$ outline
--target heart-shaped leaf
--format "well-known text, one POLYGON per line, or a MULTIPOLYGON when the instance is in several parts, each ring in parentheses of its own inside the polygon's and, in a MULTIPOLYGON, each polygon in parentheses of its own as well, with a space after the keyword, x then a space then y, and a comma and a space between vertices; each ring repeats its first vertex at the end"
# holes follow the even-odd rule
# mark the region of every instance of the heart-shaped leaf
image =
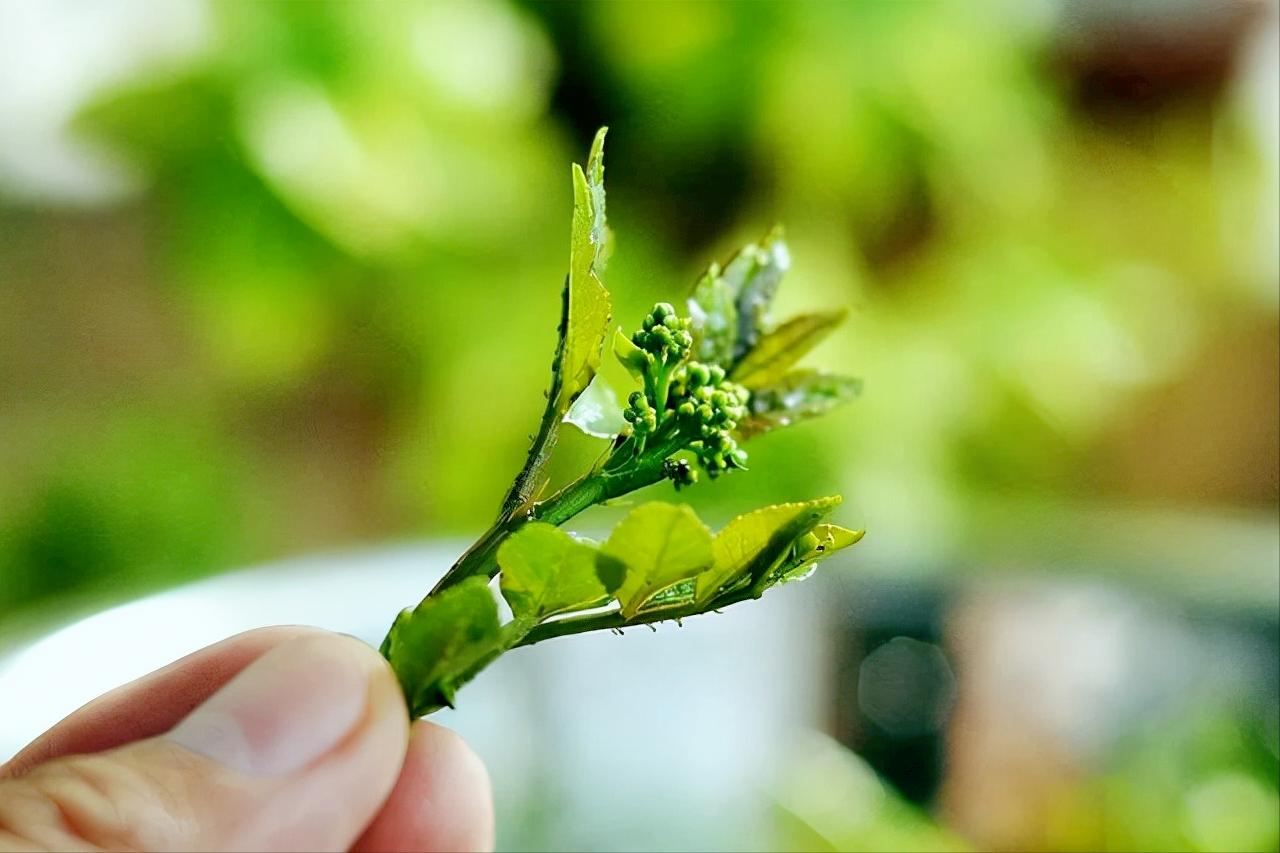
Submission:
POLYGON ((599 607, 611 599, 596 571, 597 546, 576 539, 553 525, 534 521, 522 527, 505 542, 498 551, 497 560, 501 569, 500 586, 502 594, 516 617, 529 617, 540 621, 554 615, 599 607))
POLYGON ((733 367, 730 378, 750 389, 767 386, 780 380, 787 371, 843 321, 847 312, 843 310, 796 316, 761 337, 753 348, 733 367))
MULTIPOLYGON (((601 548, 603 554, 626 567, 620 577, 614 576, 611 590, 620 602, 622 615, 628 619, 635 615, 651 596, 679 582, 695 577, 713 563, 711 533, 688 506, 651 502, 635 508, 617 525, 601 548)), ((607 588, 611 585, 601 572, 607 588)))

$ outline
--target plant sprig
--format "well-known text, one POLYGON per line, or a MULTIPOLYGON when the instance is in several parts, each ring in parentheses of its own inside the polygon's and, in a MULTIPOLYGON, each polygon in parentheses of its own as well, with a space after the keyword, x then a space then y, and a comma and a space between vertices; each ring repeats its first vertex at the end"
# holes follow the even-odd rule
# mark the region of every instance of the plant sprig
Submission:
POLYGON ((841 311, 806 314, 775 325, 768 312, 790 260, 781 232, 775 228, 761 243, 747 245, 722 268, 713 263, 688 296, 686 316, 669 303, 658 303, 631 335, 617 329, 611 350, 637 384, 622 407, 597 373, 611 322, 610 297, 601 280, 610 240, 605 214, 603 143, 606 130, 598 131, 584 169, 573 165, 574 204, 569 272, 563 289, 561 320, 546 407, 523 466, 504 497, 496 522, 464 553, 420 604, 399 613, 380 649, 397 674, 414 718, 452 704, 457 690, 503 652, 556 637, 687 618, 761 596, 769 588, 806 577, 817 562, 858 541, 863 533, 826 522, 839 496, 771 506, 740 516, 714 535, 687 506, 657 501, 637 505, 600 544, 559 528, 584 510, 666 479, 679 489, 747 467, 748 457, 742 443, 765 432, 822 414, 859 393, 857 380, 794 367, 798 361, 844 318, 841 311), (560 426, 567 422, 611 444, 590 470, 545 499, 539 499, 560 426), (503 623, 490 584, 495 576, 512 617, 503 623))

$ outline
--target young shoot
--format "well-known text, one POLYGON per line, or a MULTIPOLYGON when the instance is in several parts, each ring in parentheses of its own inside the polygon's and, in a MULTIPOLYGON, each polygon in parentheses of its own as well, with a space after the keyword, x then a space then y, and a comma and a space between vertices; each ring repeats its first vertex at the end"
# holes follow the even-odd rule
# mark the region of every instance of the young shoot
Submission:
POLYGON ((804 314, 775 325, 769 311, 790 258, 780 230, 744 248, 722 267, 713 263, 691 291, 683 313, 670 303, 658 302, 631 333, 615 330, 611 351, 637 384, 621 407, 597 373, 611 322, 610 297, 601 280, 609 237, 604 210, 603 128, 596 136, 585 167, 572 166, 574 198, 569 267, 546 407, 524 464, 506 494, 495 522, 458 560, 419 605, 399 613, 380 649, 398 676, 414 718, 453 704, 455 691, 505 651, 563 635, 680 620, 761 596, 768 588, 807 577, 817 562, 859 541, 863 533, 828 523, 839 496, 770 506, 740 516, 713 534, 686 505, 655 501, 635 506, 600 544, 565 532, 560 527, 588 508, 668 479, 679 490, 696 484, 701 472, 712 478, 747 469, 745 442, 766 432, 823 414, 859 393, 858 380, 794 366, 844 318, 843 310, 804 314), (566 423, 611 442, 599 463, 549 497, 539 499, 560 427, 566 423), (494 577, 512 616, 503 624, 490 585, 494 577))

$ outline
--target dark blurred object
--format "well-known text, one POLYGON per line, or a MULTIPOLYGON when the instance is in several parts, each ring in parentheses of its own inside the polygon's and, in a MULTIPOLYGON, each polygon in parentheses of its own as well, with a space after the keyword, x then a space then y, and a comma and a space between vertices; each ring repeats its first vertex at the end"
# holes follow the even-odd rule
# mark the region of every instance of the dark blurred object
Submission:
POLYGON ((1053 64, 1082 108, 1100 118, 1112 114, 1148 112, 1179 101, 1196 100, 1206 102, 1220 95, 1237 70, 1240 45, 1267 16, 1267 4, 1258 0, 1145 0, 1129 3, 1116 3, 1103 0, 1074 0, 1061 4, 1061 26, 1053 54, 1053 64))
POLYGON ((1172 850, 1271 849, 1280 841, 1280 815, 1274 810, 1280 778, 1280 613, 1244 613, 1181 598, 1147 600, 1103 583, 985 581, 960 588, 865 579, 847 583, 841 635, 835 648, 834 733, 908 800, 925 807, 982 850, 1162 849, 1172 850), (1242 798, 1227 811, 1211 803, 1228 790, 1242 798))
POLYGON ((834 737, 854 750, 912 803, 930 806, 944 777, 946 725, 954 698, 955 684, 950 665, 942 649, 949 596, 941 588, 903 583, 858 583, 851 591, 849 604, 840 623, 843 633, 835 639, 834 737))

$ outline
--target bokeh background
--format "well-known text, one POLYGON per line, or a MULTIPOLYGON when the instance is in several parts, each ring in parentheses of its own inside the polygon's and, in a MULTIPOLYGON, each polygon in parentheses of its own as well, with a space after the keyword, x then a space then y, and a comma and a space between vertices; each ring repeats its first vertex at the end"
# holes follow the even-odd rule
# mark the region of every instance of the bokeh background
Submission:
MULTIPOLYGON (((833 416, 753 443, 753 470, 683 494, 713 523, 764 502, 843 492, 842 522, 870 532, 801 598, 810 615, 781 625, 821 624, 815 648, 788 661, 801 688, 758 686, 765 706, 797 688, 812 698, 799 744, 777 758, 748 836, 732 814, 702 814, 688 844, 778 849, 1275 850, 1280 846, 1280 472, 1277 7, 1264 2, 698 3, 298 3, 0 0, 0 636, 18 637, 167 586, 277 558, 476 533, 488 522, 540 412, 568 244, 569 170, 600 124, 610 125, 606 181, 617 244, 606 276, 620 320, 637 319, 656 298, 677 300, 705 265, 783 221, 794 257, 781 308, 849 306, 852 321, 812 358, 864 378, 863 398, 833 416)), ((503 847, 631 848, 679 839, 567 827, 554 800, 537 802, 503 822, 503 847)), ((600 765, 585 763, 563 784, 566 796, 601 785, 600 765)), ((688 714, 678 691, 650 695, 647 715, 688 714)), ((580 436, 562 441, 564 472, 597 450, 580 436)), ((699 778, 696 768, 671 767, 653 784, 672 791, 699 778)), ((588 691, 573 698, 579 713, 606 704, 588 691)), ((705 715, 740 715, 711 696, 705 715)))

